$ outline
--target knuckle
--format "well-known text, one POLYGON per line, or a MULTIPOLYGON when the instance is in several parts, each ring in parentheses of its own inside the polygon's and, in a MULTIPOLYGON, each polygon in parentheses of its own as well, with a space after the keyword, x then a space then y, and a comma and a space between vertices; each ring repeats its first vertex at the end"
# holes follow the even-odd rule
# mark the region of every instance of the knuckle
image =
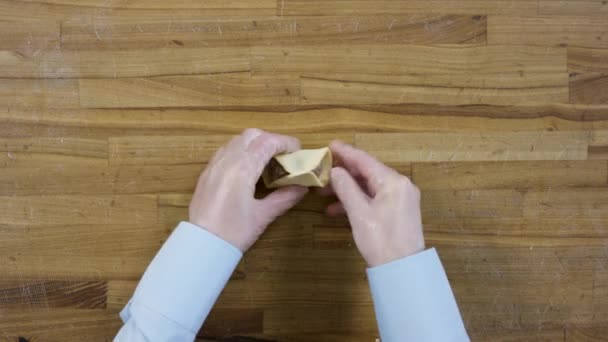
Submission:
POLYGON ((261 134, 262 131, 260 129, 256 128, 246 128, 242 133, 242 135, 256 135, 261 134))

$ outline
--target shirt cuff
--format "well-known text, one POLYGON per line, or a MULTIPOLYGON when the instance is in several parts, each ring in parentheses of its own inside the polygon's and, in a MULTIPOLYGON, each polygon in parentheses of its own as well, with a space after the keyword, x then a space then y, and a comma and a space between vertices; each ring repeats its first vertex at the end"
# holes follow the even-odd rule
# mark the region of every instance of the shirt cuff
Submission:
POLYGON ((435 248, 376 267, 367 269, 368 276, 382 342, 403 341, 469 341, 454 297, 448 280, 435 248))
POLYGON ((242 252, 236 247, 196 225, 186 222, 181 222, 168 239, 148 267, 139 283, 131 300, 121 313, 121 318, 126 322, 134 314, 129 308, 134 307, 145 307, 147 311, 153 312, 177 324, 195 335, 242 257, 242 252))

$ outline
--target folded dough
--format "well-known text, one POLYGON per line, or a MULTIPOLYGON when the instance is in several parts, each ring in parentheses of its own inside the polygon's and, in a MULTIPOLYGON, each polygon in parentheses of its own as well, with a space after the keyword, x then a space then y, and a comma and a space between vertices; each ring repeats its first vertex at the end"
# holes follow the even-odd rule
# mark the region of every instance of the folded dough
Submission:
POLYGON ((275 188, 290 185, 297 185, 309 187, 323 187, 327 185, 329 181, 329 175, 332 165, 332 157, 331 152, 328 147, 319 149, 300 150, 292 153, 278 155, 272 158, 262 174, 263 180, 267 188, 275 188))

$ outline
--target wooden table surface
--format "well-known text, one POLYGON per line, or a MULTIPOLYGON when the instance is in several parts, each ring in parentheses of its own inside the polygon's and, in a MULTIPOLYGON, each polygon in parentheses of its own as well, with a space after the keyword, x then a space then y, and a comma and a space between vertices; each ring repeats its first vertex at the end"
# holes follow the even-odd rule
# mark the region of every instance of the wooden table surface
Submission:
MULTIPOLYGON (((474 341, 608 341, 608 2, 603 0, 180 0, 0 0, 0 341, 110 341, 121 325, 118 316, 145 268, 178 221, 187 219, 187 207, 197 176, 218 146, 248 126, 299 136, 305 146, 322 147, 335 137, 357 145, 410 177, 421 189, 427 246, 438 247, 468 330, 474 341)), ((202 341, 376 341, 378 334, 362 258, 355 248, 345 218, 329 219, 322 213, 328 201, 312 194, 275 224, 244 257, 199 335, 202 341)))

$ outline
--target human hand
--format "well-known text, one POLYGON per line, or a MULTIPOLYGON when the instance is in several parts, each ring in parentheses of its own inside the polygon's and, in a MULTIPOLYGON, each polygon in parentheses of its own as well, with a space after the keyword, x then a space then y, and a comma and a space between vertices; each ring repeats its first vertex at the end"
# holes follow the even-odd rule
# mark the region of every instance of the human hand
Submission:
POLYGON ((383 164, 365 152, 336 140, 330 146, 337 166, 332 169, 330 186, 321 190, 321 194, 327 195, 335 193, 339 201, 328 206, 327 211, 330 216, 347 213, 356 245, 369 266, 373 267, 417 253, 425 249, 420 206, 420 191, 407 177, 383 164))
POLYGON ((308 192, 307 188, 295 186, 280 188, 260 200, 254 197, 256 183, 266 165, 274 155, 286 152, 292 152, 300 149, 300 143, 296 138, 270 133, 257 129, 247 129, 242 134, 235 137, 226 145, 218 150, 199 179, 189 209, 189 218, 190 222, 203 228, 235 246, 244 252, 250 248, 274 219, 283 214, 292 207, 308 192))

